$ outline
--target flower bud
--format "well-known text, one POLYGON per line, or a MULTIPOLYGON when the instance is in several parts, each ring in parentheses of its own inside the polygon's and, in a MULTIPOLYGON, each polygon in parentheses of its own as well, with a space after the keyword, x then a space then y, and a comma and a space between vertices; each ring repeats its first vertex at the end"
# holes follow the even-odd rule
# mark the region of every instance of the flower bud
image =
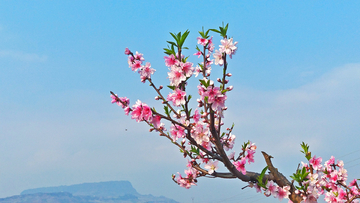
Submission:
POLYGON ((226 75, 227 77, 231 77, 233 75, 231 73, 227 73, 226 75))
POLYGON ((163 89, 163 85, 160 85, 159 88, 159 90, 163 89))
POLYGON ((125 54, 128 55, 132 54, 132 52, 127 48, 125 48, 125 54))
POLYGON ((230 80, 225 80, 224 82, 226 85, 229 81, 230 80))
POLYGON ((220 84, 221 83, 221 79, 219 78, 217 78, 217 80, 220 84))
POLYGON ((233 90, 233 86, 230 86, 226 88, 229 92, 230 91, 233 90))

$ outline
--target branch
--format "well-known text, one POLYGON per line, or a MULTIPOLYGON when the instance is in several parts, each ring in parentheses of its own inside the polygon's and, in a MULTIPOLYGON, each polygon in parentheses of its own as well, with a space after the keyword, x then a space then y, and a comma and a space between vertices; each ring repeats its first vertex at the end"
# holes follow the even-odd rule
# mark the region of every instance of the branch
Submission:
POLYGON ((280 187, 289 186, 290 186, 290 190, 289 190, 291 194, 289 196, 289 200, 290 198, 293 202, 294 203, 300 203, 303 199, 300 195, 296 194, 295 193, 295 187, 290 182, 283 174, 279 172, 277 168, 274 167, 271 161, 271 157, 272 159, 273 157, 262 151, 262 153, 264 157, 269 170, 270 170, 270 175, 273 175, 274 179, 274 180, 280 187))

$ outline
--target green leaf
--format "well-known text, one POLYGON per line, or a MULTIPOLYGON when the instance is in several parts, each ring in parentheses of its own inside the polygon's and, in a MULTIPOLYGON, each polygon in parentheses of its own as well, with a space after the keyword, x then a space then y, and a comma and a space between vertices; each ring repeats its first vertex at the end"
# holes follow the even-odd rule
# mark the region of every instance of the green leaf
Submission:
POLYGON ((206 89, 209 85, 206 81, 205 83, 205 80, 199 80, 201 84, 205 86, 206 89))
POLYGON ((166 86, 172 90, 175 90, 176 87, 174 86, 167 85, 169 86, 166 86))
POLYGON ((172 45, 177 46, 174 42, 168 41, 167 42, 172 45))
POLYGON ((217 33, 222 33, 218 30, 214 29, 209 29, 209 30, 217 33))

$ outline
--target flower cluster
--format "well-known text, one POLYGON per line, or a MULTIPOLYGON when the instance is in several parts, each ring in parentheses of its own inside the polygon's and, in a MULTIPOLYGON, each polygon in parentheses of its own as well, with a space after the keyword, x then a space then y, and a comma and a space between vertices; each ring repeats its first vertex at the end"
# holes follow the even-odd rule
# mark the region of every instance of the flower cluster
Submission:
POLYGON ((128 64, 132 71, 138 71, 138 72, 140 75, 141 82, 145 83, 144 82, 148 79, 151 79, 151 75, 154 74, 155 71, 156 70, 151 68, 151 64, 148 62, 144 65, 142 65, 142 64, 145 59, 143 58, 143 54, 139 53, 138 54, 137 50, 135 56, 127 47, 125 50, 125 54, 128 55, 128 64))
POLYGON ((186 175, 185 177, 182 177, 180 173, 177 174, 180 176, 176 177, 174 174, 172 177, 174 181, 175 182, 180 186, 185 188, 188 189, 193 185, 196 185, 197 179, 196 179, 199 173, 196 169, 192 167, 193 161, 191 162, 189 162, 187 166, 188 168, 188 169, 184 171, 186 175))

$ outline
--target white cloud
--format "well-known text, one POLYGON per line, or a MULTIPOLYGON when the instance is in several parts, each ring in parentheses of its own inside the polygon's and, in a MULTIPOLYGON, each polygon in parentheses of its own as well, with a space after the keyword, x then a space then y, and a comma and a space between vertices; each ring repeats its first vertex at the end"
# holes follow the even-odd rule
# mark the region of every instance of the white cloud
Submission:
POLYGON ((47 60, 47 56, 45 55, 40 55, 32 53, 26 53, 18 51, 6 50, 0 50, 0 57, 5 58, 11 58, 11 59, 20 61, 25 62, 44 62, 47 60))
MULTIPOLYGON (((294 156, 301 157, 300 148, 300 142, 309 143, 311 151, 318 156, 324 157, 324 161, 334 155, 335 157, 343 155, 357 148, 360 141, 360 127, 359 123, 360 113, 360 64, 351 64, 334 69, 313 82, 297 88, 287 90, 269 91, 259 91, 250 89, 242 88, 237 92, 233 92, 229 94, 229 109, 228 116, 229 126, 232 122, 236 123, 234 132, 237 136, 237 140, 238 144, 249 139, 259 145, 259 151, 263 150, 277 158, 278 163, 288 166, 294 164, 293 168, 296 168, 297 163, 302 160, 295 160, 294 156), (289 160, 293 162, 290 165, 289 160)), ((256 157, 261 160, 261 154, 256 157)))

